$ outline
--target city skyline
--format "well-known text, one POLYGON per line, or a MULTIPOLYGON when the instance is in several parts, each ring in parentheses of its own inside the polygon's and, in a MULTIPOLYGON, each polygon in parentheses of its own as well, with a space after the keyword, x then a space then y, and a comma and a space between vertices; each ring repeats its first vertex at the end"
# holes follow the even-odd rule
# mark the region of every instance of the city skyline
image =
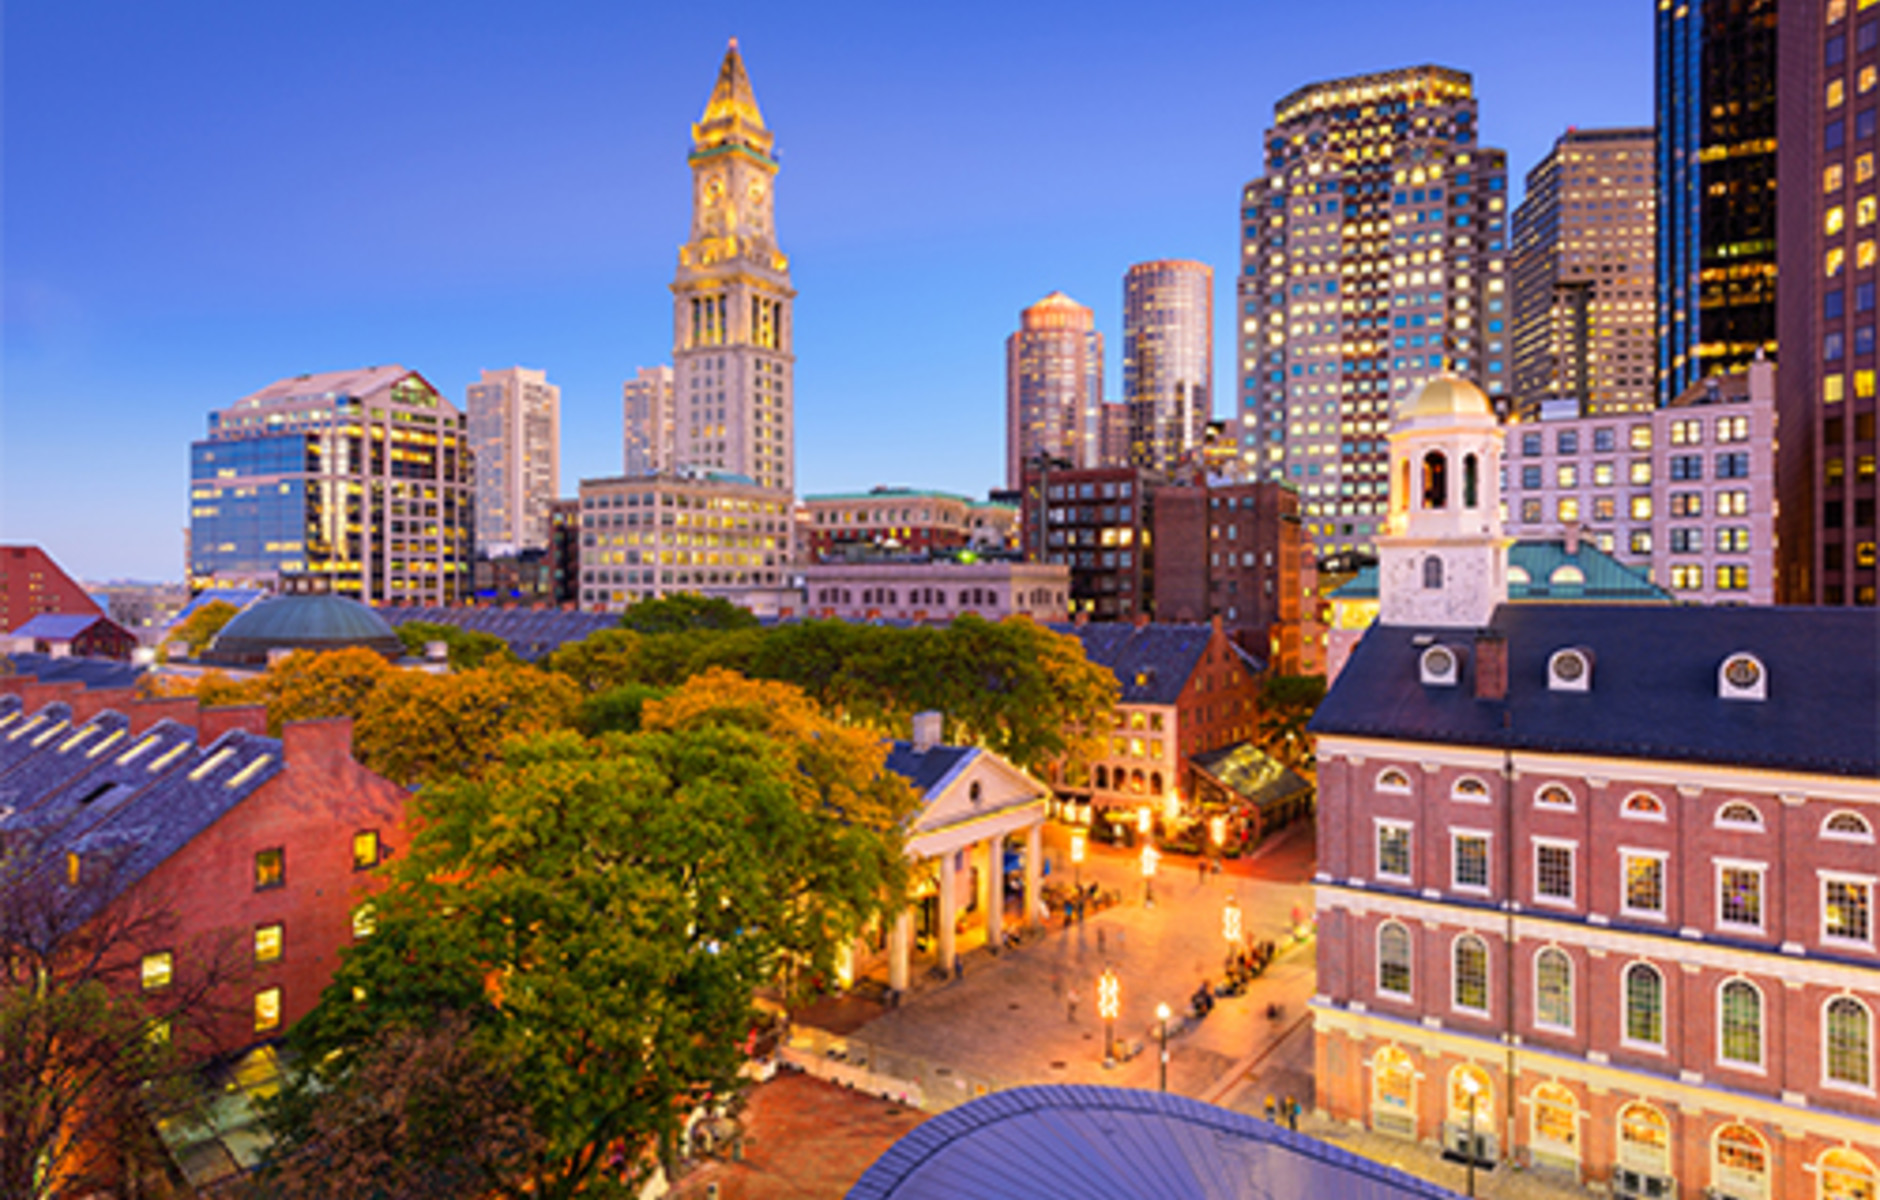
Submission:
MULTIPOLYGON (((707 27, 674 14, 487 15, 451 26, 443 11, 261 14, 9 12, 5 406, 0 415, 0 539, 42 543, 81 576, 178 577, 182 562, 184 449, 207 413, 286 375, 396 362, 424 373, 457 405, 481 369, 526 365, 564 386, 564 483, 618 471, 620 388, 638 369, 670 360, 670 276, 685 232, 684 137, 728 37, 739 36, 786 169, 781 209, 798 290, 797 446, 802 493, 901 483, 981 494, 1001 480, 1004 341, 1022 307, 1059 288, 1092 304, 1106 338, 1106 375, 1120 386, 1121 275, 1133 261, 1191 256, 1227 275, 1237 262, 1237 189, 1259 171, 1259 140, 1277 98, 1314 79, 1433 60, 1474 74, 1485 136, 1523 172, 1568 125, 1642 123, 1650 114, 1651 11, 1616 0, 1582 33, 1478 4, 1372 9, 1334 40, 1300 12, 1204 8, 1146 30, 1103 19, 1067 36, 1050 9, 1002 21, 997 44, 965 27, 934 32, 863 10, 795 21, 735 7, 707 27), (1150 54, 1191 55, 1191 89, 1145 101, 1108 85, 1150 54), (458 87, 499 46, 555 63, 523 93, 458 87), (1043 154, 1021 115, 1054 89, 1079 105, 1072 153, 1043 154), (391 72, 361 46, 418 46, 391 72), (88 407, 94 418, 82 449, 70 438, 72 412, 88 407), (1519 52, 1545 29, 1551 54, 1537 63, 1519 52), (883 154, 900 143, 919 151, 890 166, 883 154), (505 158, 527 168, 507 178, 487 167, 505 158), (1284 41, 1285 55, 1245 52, 1284 41)), ((1232 305, 1216 291, 1216 374, 1232 379, 1232 305)))

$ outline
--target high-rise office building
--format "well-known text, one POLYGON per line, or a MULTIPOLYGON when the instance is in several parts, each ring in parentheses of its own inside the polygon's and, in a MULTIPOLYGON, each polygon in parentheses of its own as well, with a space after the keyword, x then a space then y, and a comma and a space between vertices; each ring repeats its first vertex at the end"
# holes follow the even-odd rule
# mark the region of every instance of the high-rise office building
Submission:
POLYGON ((1101 408, 1103 393, 1103 338, 1095 329, 1093 311, 1058 291, 1022 311, 1020 329, 1007 338, 1007 396, 1006 487, 1021 488, 1027 461, 1047 454, 1077 468, 1097 466, 1101 452, 1101 408))
POLYGON ((1204 263, 1181 260, 1164 260, 1133 264, 1124 279, 1124 400, 1129 409, 1132 462, 1140 466, 1164 470, 1201 445, 1213 410, 1213 270, 1204 263))
POLYGON ((1386 433, 1394 404, 1446 367, 1478 384, 1501 407, 1508 399, 1512 311, 1506 291, 1506 169, 1504 152, 1478 146, 1476 104, 1470 75, 1446 68, 1422 66, 1307 85, 1279 101, 1266 142, 1266 173, 1241 191, 1243 261, 1239 277, 1239 432, 1250 478, 1285 480, 1300 489, 1307 529, 1322 557, 1369 552, 1387 514, 1386 433))
POLYGON ((1654 132, 1648 128, 1569 130, 1528 174, 1525 198, 1513 215, 1513 394, 1517 413, 1532 413, 1544 399, 1573 399, 1583 415, 1650 411, 1655 405, 1655 276, 1653 270, 1654 132))
POLYGON ((1783 58, 1780 171, 1779 338, 1785 352, 1777 372, 1778 597, 1787 603, 1874 606, 1880 577, 1876 560, 1876 400, 1877 244, 1880 240, 1880 191, 1876 187, 1876 113, 1880 101, 1880 14, 1847 0, 1783 0, 1780 23, 1783 58))
POLYGON ((475 457, 477 549, 483 553, 501 555, 548 546, 550 538, 550 504, 559 493, 560 389, 547 381, 544 372, 514 367, 499 371, 483 370, 480 381, 468 387, 467 398, 470 438, 475 457))
POLYGON ((787 257, 776 247, 771 189, 779 166, 772 153, 774 136, 765 125, 734 38, 701 120, 693 126, 693 149, 688 159, 695 179, 691 238, 682 248, 674 284, 674 373, 677 459, 682 466, 747 476, 764 488, 794 490, 792 299, 787 257))
POLYGON ((629 476, 654 474, 672 469, 675 464, 676 412, 674 398, 674 372, 670 366, 640 367, 635 378, 623 385, 624 473, 629 476))
POLYGON ((285 378, 209 416, 209 437, 191 444, 191 584, 198 589, 223 581, 261 581, 300 574, 324 581, 331 590, 371 602, 454 604, 468 590, 473 516, 472 462, 463 414, 418 373, 396 365, 285 378))
POLYGON ((1705 375, 1742 369, 1760 349, 1773 359, 1776 345, 1777 0, 1682 0, 1655 5, 1657 292, 1658 345, 1657 403, 1666 405, 1705 375))

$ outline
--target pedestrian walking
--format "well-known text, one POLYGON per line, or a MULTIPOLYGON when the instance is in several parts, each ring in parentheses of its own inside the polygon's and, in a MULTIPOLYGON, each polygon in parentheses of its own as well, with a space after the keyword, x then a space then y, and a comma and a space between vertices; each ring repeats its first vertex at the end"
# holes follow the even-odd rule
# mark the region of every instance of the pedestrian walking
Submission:
POLYGON ((1266 1118, 1269 1122, 1278 1123, 1278 1118, 1276 1104, 1274 1096, 1267 1093, 1264 1103, 1264 1110, 1266 1118))
POLYGON ((1066 991, 1067 1009, 1067 1023, 1075 1023, 1078 996, 1075 989, 1071 988, 1066 991))
POLYGON ((1198 883, 1205 883, 1208 873, 1207 859, 1199 856, 1197 860, 1198 883))
POLYGON ((953 965, 954 978, 956 982, 963 981, 964 968, 963 961, 961 957, 956 956, 953 965))
POLYGON ((1288 1127, 1292 1131, 1297 1133, 1300 1108, 1298 1101, 1293 1096, 1286 1096, 1285 1103, 1288 1127))

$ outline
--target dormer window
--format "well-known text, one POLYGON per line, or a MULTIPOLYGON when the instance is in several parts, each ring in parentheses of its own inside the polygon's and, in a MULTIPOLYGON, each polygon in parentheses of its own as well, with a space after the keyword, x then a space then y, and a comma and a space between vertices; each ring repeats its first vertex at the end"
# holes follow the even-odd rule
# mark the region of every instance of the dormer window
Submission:
POLYGON ((1584 572, 1580 567, 1570 564, 1564 564, 1555 568, 1549 575, 1549 583, 1554 586, 1583 585, 1587 581, 1584 572))
POLYGON ((1439 686, 1456 686, 1459 676, 1459 660, 1455 651, 1449 647, 1441 645, 1432 645, 1422 651, 1419 661, 1421 682, 1426 685, 1439 686))
POLYGON ((1592 656, 1590 652, 1579 648, 1568 648, 1556 652, 1550 657, 1548 667, 1548 686, 1551 691, 1585 692, 1590 690, 1592 667, 1592 656))
POLYGON ((1767 673, 1761 661, 1753 654, 1741 652, 1729 655, 1719 667, 1718 684, 1720 698, 1734 700, 1761 701, 1766 699, 1767 673))

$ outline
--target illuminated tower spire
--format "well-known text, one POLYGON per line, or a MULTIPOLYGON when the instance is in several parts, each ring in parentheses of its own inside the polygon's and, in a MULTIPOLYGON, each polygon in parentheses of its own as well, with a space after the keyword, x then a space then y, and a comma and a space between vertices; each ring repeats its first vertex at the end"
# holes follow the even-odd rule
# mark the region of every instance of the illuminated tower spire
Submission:
POLYGON ((730 41, 714 88, 700 121, 692 127, 696 156, 729 143, 743 145, 768 156, 772 148, 774 137, 766 128, 739 51, 737 41, 734 36, 730 41))

